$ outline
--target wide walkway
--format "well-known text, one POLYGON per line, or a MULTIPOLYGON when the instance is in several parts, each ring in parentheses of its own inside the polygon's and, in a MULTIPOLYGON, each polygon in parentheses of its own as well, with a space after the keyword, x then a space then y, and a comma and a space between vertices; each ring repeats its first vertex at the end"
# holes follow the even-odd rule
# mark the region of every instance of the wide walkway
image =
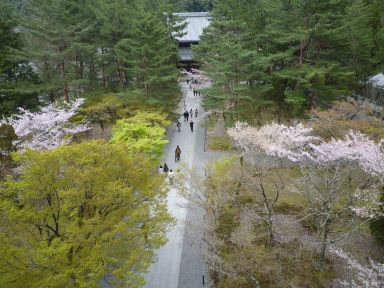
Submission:
MULTIPOLYGON (((201 274, 199 271, 196 276, 191 279, 188 284, 178 285, 181 265, 182 250, 185 245, 184 240, 185 222, 187 214, 186 200, 181 197, 175 188, 171 188, 167 198, 169 212, 176 218, 177 222, 175 226, 171 231, 167 233, 168 243, 156 252, 158 261, 151 266, 145 277, 147 283, 145 287, 150 288, 181 288, 193 287, 194 288, 203 287, 201 283, 201 274), (199 283, 197 287, 196 283, 199 283)), ((183 95, 178 111, 181 115, 184 110, 184 102, 188 111, 192 108, 193 112, 197 108, 200 113, 198 117, 193 116, 194 126, 194 132, 191 132, 189 123, 185 122, 182 115, 179 120, 182 123, 181 132, 178 132, 175 123, 170 127, 167 134, 169 142, 164 149, 163 163, 166 162, 169 168, 175 171, 185 165, 191 170, 195 160, 196 151, 203 151, 201 138, 205 134, 198 130, 203 128, 199 127, 203 121, 201 110, 200 97, 194 95, 185 82, 180 84, 183 95), (181 161, 175 164, 174 154, 177 144, 181 149, 181 161)), ((183 274, 187 273, 193 275, 193 271, 182 271, 183 274)), ((202 266, 195 269, 202 270, 202 266)))

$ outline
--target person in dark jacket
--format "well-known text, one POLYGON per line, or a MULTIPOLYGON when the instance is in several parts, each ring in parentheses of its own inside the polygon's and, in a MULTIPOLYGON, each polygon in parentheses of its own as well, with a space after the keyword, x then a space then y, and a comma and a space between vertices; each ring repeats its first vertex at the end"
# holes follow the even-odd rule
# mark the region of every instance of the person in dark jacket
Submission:
POLYGON ((179 146, 177 146, 177 148, 175 150, 175 162, 179 161, 180 159, 181 154, 181 150, 179 146))
POLYGON ((179 120, 177 120, 176 125, 179 132, 181 132, 181 122, 180 124, 179 120))
POLYGON ((190 124, 191 132, 193 132, 193 128, 194 124, 193 120, 191 118, 190 124))
POLYGON ((165 172, 166 174, 169 170, 169 169, 166 163, 165 163, 163 167, 164 174, 165 172))

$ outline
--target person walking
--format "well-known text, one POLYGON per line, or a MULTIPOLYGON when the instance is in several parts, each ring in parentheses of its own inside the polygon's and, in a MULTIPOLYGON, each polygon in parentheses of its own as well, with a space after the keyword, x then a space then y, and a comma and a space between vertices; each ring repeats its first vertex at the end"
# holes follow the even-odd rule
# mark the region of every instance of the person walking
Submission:
POLYGON ((191 119, 193 118, 193 111, 194 110, 190 109, 190 113, 189 111, 191 119))
POLYGON ((177 148, 175 150, 175 162, 179 161, 180 159, 181 154, 181 150, 179 146, 177 146, 177 148))
POLYGON ((170 171, 169 171, 167 180, 168 180, 167 182, 172 185, 173 183, 174 174, 175 174, 173 170, 171 168, 170 171))
POLYGON ((160 175, 163 174, 163 167, 161 164, 158 169, 158 172, 160 175))
POLYGON ((189 114, 187 111, 188 110, 185 110, 184 115, 184 122, 188 122, 189 114))
POLYGON ((198 109, 196 107, 195 112, 195 116, 197 119, 198 113, 198 109))
POLYGON ((194 124, 193 120, 191 118, 190 124, 191 132, 193 132, 193 128, 194 124))
POLYGON ((169 169, 166 163, 165 162, 163 169, 164 173, 168 173, 169 169))
POLYGON ((177 120, 176 125, 178 129, 179 132, 181 132, 181 124, 179 120, 177 120))

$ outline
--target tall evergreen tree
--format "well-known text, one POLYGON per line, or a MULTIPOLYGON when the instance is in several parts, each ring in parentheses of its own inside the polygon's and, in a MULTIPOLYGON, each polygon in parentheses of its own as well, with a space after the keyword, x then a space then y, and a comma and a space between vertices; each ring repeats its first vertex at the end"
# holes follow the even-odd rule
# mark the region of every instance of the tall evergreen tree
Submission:
POLYGON ((354 77, 354 71, 344 57, 348 48, 341 34, 347 1, 343 0, 333 1, 304 1, 300 0, 244 1, 224 0, 217 3, 213 12, 212 26, 202 38, 201 44, 197 49, 203 63, 216 84, 207 94, 206 104, 212 106, 224 102, 235 111, 239 105, 245 107, 250 111, 248 106, 255 107, 272 102, 276 103, 279 111, 288 111, 292 114, 301 113, 311 109, 316 105, 325 105, 334 99, 338 95, 347 95, 354 77), (228 80, 229 70, 226 64, 235 62, 239 69, 235 69, 237 74, 235 94, 237 100, 222 97, 228 88, 223 84, 228 80))
POLYGON ((125 70, 135 79, 135 83, 138 88, 142 89, 148 100, 158 103, 169 103, 176 95, 178 69, 176 69, 177 61, 177 45, 171 36, 172 31, 166 26, 165 14, 141 10, 141 16, 135 22, 133 28, 133 33, 131 38, 121 40, 119 44, 120 53, 124 56, 125 70))
POLYGON ((20 60, 14 52, 22 47, 22 42, 20 38, 20 32, 18 31, 15 13, 11 6, 4 3, 0 3, 0 117, 8 116, 13 113, 17 112, 17 107, 32 109, 38 105, 38 96, 36 84, 39 82, 38 78, 31 65, 26 61, 20 60))

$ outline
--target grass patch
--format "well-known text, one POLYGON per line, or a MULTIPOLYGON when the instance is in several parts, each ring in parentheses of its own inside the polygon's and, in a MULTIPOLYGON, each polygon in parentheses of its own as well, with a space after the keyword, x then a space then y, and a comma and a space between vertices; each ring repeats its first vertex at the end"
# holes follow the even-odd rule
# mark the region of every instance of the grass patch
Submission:
POLYGON ((228 151, 232 149, 232 145, 230 140, 228 136, 226 135, 222 136, 214 136, 209 139, 208 148, 213 151, 228 151))
POLYGON ((275 212, 278 213, 283 213, 287 214, 294 213, 298 213, 302 211, 303 209, 302 207, 295 205, 289 204, 285 202, 280 202, 282 203, 278 203, 275 207, 275 212))

